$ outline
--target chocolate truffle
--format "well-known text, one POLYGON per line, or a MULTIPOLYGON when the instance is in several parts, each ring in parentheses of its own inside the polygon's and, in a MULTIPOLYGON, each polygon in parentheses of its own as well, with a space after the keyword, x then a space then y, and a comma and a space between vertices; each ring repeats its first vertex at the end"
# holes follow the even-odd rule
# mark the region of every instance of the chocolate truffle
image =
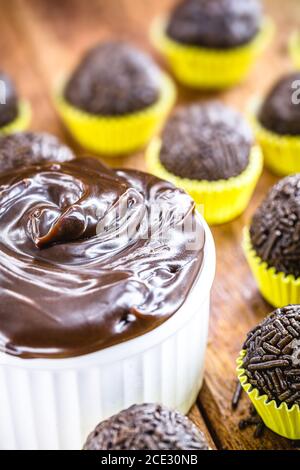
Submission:
POLYGON ((65 97, 67 101, 76 107, 95 115, 114 116, 124 115, 142 110, 153 104, 160 98, 160 71, 151 58, 129 44, 120 42, 108 42, 98 45, 86 53, 67 84, 65 91, 65 97))
POLYGON ((300 405, 300 305, 291 305, 275 311, 249 333, 243 348, 246 352, 243 362, 243 367, 249 383, 255 388, 257 388, 261 395, 267 395, 269 400, 275 400, 279 406, 283 401, 292 407, 295 404, 300 405))
POLYGON ((134 405, 98 425, 88 438, 84 446, 84 450, 209 450, 208 445, 203 435, 189 419, 176 411, 172 411, 160 405, 154 404, 145 404, 141 405, 134 405))
POLYGON ((240 174, 245 170, 248 164, 253 139, 251 130, 240 114, 218 102, 199 105, 194 105, 179 109, 168 122, 162 134, 162 145, 160 153, 160 161, 167 170, 177 176, 197 180, 205 180, 210 181, 225 180, 240 174))
POLYGON ((270 190, 266 198, 258 209, 254 215, 250 228, 250 233, 251 241, 257 255, 271 267, 275 267, 278 272, 283 272, 288 275, 293 274, 296 278, 300 277, 300 173, 283 179, 270 190))
POLYGON ((16 89, 14 84, 12 80, 4 73, 0 71, 1 94, 0 107, 0 128, 10 123, 17 117, 18 113, 18 99, 16 89))
MULTIPOLYGON (((259 121, 266 129, 277 134, 282 135, 300 136, 300 104, 292 99, 299 89, 300 77, 300 73, 296 72, 286 76, 279 80, 271 90, 263 103, 258 115, 259 121)), ((299 98, 299 94, 295 98, 299 98)))
POLYGON ((167 29, 167 35, 179 43, 210 48, 225 49, 243 45, 249 42, 257 34, 260 29, 262 20, 262 13, 261 2, 257 0, 249 0, 245 1, 237 0, 184 0, 177 5, 171 14, 167 29))
POLYGON ((162 324, 182 306, 196 282, 204 261, 205 229, 195 211, 195 204, 186 193, 167 182, 138 171, 109 169, 93 158, 79 158, 68 162, 48 162, 24 167, 0 174, 0 351, 25 358, 47 357, 51 358, 74 357, 97 351, 142 335, 162 324))
POLYGON ((17 168, 34 165, 45 162, 63 162, 72 160, 75 157, 71 149, 64 145, 54 136, 46 133, 21 132, 14 134, 0 137, 0 172, 3 172, 13 170, 17 168))

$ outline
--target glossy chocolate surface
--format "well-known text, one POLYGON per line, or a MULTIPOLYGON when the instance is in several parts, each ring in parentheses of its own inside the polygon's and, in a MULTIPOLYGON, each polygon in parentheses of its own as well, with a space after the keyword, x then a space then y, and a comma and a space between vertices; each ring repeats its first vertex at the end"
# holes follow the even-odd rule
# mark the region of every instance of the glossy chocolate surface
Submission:
POLYGON ((202 267, 205 236, 201 222, 195 214, 193 201, 186 194, 169 183, 144 173, 133 171, 114 171, 103 166, 98 160, 86 158, 63 163, 44 163, 5 173, 0 178, 0 351, 25 358, 56 358, 77 356, 96 351, 143 334, 159 325, 176 312, 185 300, 202 267))

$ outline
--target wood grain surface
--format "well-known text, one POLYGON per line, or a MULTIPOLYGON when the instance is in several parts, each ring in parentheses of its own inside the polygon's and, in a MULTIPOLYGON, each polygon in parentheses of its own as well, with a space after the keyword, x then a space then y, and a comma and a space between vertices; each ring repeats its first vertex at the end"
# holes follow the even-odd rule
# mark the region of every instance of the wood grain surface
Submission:
MULTIPOLYGON (((132 41, 152 54, 161 65, 165 66, 164 62, 155 52, 149 42, 148 33, 151 20, 174 4, 174 0, 0 0, 0 67, 10 73, 16 81, 21 94, 31 101, 33 109, 32 130, 47 130, 61 137, 77 151, 82 152, 67 135, 56 114, 52 104, 53 90, 58 80, 69 72, 85 49, 100 40, 115 37, 132 41)), ((189 415, 206 434, 213 448, 226 449, 290 449, 293 444, 267 430, 262 439, 254 439, 252 429, 241 432, 238 428, 238 420, 248 413, 249 403, 245 396, 237 413, 231 411, 231 399, 235 383, 235 361, 246 333, 270 311, 271 307, 264 302, 258 292, 241 250, 241 239, 242 229, 270 186, 277 180, 265 170, 249 208, 243 216, 233 222, 213 229, 217 250, 217 275, 213 291, 209 341, 206 367, 205 382, 197 403, 189 415)), ((276 34, 272 44, 253 70, 248 80, 236 88, 225 93, 209 95, 184 90, 179 86, 179 102, 184 103, 210 98, 218 98, 244 112, 252 96, 261 95, 279 75, 293 68, 286 49, 289 35, 300 23, 300 0, 265 0, 266 11, 276 22, 276 34)), ((111 161, 106 160, 109 165, 144 169, 143 152, 111 161)))

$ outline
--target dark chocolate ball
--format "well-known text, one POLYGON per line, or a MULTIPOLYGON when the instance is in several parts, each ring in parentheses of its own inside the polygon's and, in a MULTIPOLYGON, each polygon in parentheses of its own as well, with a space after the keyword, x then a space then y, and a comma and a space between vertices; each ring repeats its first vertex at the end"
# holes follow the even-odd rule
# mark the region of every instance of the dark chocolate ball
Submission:
POLYGON ((84 450, 209 450, 208 445, 203 435, 189 419, 176 411, 172 411, 160 405, 154 404, 145 404, 141 405, 134 405, 103 422, 99 424, 96 428, 89 436, 84 446, 84 450))
POLYGON ((261 27, 262 17, 262 9, 260 0, 184 0, 177 5, 171 14, 167 29, 168 36, 180 43, 211 48, 225 49, 243 45, 250 41, 257 34, 261 27))
POLYGON ((66 86, 65 97, 74 106, 95 115, 117 116, 140 111, 155 103, 158 99, 160 94, 160 85, 161 75, 159 70, 151 58, 129 44, 120 42, 108 42, 99 45, 87 52, 83 59, 74 72, 66 86))
POLYGON ((296 278, 300 277, 300 173, 283 179, 270 190, 267 196, 255 213, 250 228, 250 235, 252 244, 258 256, 271 267, 275 267, 278 272, 283 272, 288 275, 293 274, 296 278))
POLYGON ((18 113, 18 99, 16 89, 14 84, 10 77, 4 73, 0 71, 0 91, 1 89, 0 98, 0 128, 10 123, 17 117, 18 113))
POLYGON ((279 406, 283 401, 292 407, 295 404, 300 405, 300 305, 291 305, 275 311, 250 332, 243 347, 246 352, 246 356, 244 357, 243 364, 248 381, 253 387, 258 389, 261 395, 267 395, 269 400, 275 400, 279 406))
POLYGON ((62 162, 69 161, 75 158, 71 149, 62 143, 54 136, 46 133, 22 132, 0 137, 0 173, 22 167, 33 165, 49 161, 58 162, 62 162))
POLYGON ((263 127, 274 133, 282 135, 300 136, 300 104, 298 101, 300 97, 300 71, 286 76, 279 80, 270 91, 262 105, 259 114, 259 120, 263 127))
POLYGON ((250 152, 253 140, 251 129, 239 113, 217 102, 190 106, 179 109, 168 122, 162 134, 162 145, 160 155, 161 162, 167 170, 177 176, 190 179, 214 181, 225 179, 236 176, 242 173, 248 165, 250 152))

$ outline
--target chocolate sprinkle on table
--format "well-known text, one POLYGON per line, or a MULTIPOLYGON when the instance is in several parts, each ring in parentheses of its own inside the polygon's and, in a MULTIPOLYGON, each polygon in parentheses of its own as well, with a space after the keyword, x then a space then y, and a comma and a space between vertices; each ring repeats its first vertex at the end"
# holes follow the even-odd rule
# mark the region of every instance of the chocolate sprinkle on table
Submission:
POLYGON ((296 404, 300 406, 300 305, 292 305, 281 309, 278 309, 265 319, 255 328, 249 333, 243 348, 246 352, 243 362, 243 367, 249 383, 258 390, 261 395, 267 395, 269 400, 275 400, 278 405, 285 401, 290 407, 296 404), (268 354, 271 348, 275 348, 276 352, 273 357, 268 354), (266 354, 257 353, 258 349, 266 354), (289 338, 289 344, 285 339, 289 338), (286 334, 288 330, 291 334, 286 334), (292 325, 292 329, 288 328, 292 325))
MULTIPOLYGON (((253 436, 253 437, 257 439, 262 437, 265 429, 265 425, 262 420, 252 403, 249 408, 249 416, 240 420, 238 424, 239 431, 243 431, 250 427, 255 426, 255 430, 253 436)), ((238 408, 241 398, 243 390, 239 380, 236 385, 236 388, 233 395, 232 404, 232 409, 235 410, 238 408)))
POLYGON ((237 381, 236 387, 232 400, 232 408, 233 410, 237 409, 239 402, 240 401, 243 390, 242 386, 240 382, 241 381, 237 381))
POLYGON ((253 436, 255 438, 261 438, 264 432, 265 428, 265 426, 262 420, 257 414, 257 413, 250 412, 250 416, 248 418, 240 420, 238 426, 240 431, 244 431, 245 430, 249 427, 255 426, 255 430, 253 436))
MULTIPOLYGON (((256 212, 251 223, 250 232, 251 241, 254 249, 259 257, 268 264, 269 267, 274 267, 279 272, 283 272, 287 275, 292 274, 297 278, 300 277, 300 173, 280 180, 270 191, 262 204, 256 212)), ((294 337, 296 332, 300 333, 298 321, 295 317, 295 321, 287 325, 282 324, 278 324, 279 331, 285 335, 289 334, 294 337)), ((270 346, 275 346, 272 342, 270 346)), ((281 344, 278 348, 282 349, 281 344)))

